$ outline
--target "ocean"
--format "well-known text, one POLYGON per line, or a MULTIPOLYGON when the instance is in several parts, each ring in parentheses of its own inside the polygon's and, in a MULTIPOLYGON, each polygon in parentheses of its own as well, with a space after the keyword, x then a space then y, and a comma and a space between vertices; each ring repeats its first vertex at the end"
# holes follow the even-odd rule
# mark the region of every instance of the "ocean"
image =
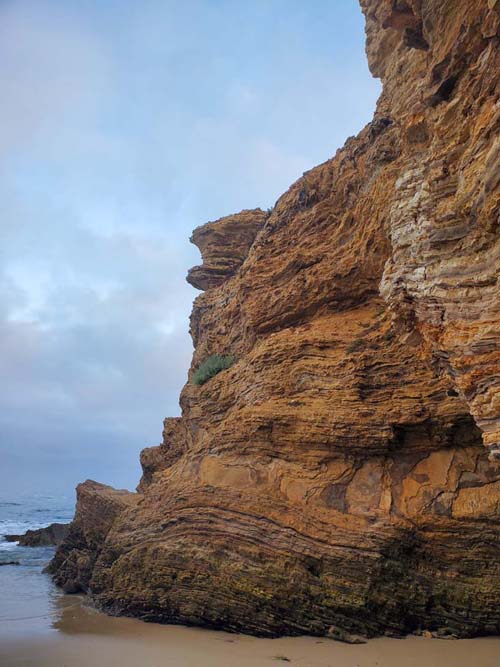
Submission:
POLYGON ((32 495, 34 496, 12 499, 0 498, 0 563, 11 561, 19 561, 20 565, 10 565, 0 566, 0 639, 23 635, 45 634, 53 628, 59 614, 62 595, 52 582, 49 576, 42 571, 54 553, 54 547, 22 547, 15 543, 5 542, 4 534, 23 534, 26 530, 43 527, 55 522, 64 523, 71 521, 74 513, 75 499, 70 497, 58 497, 47 495, 32 495))

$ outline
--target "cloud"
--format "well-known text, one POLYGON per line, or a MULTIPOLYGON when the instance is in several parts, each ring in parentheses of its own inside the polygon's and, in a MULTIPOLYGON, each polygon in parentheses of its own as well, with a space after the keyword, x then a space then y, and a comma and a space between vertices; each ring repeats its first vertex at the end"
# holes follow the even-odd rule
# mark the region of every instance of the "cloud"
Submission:
POLYGON ((138 479, 138 450, 160 441, 163 416, 178 414, 178 393, 186 378, 192 350, 187 323, 195 291, 183 280, 189 267, 199 262, 199 252, 187 242, 193 227, 242 208, 271 205, 303 171, 328 158, 343 141, 369 119, 378 90, 364 63, 362 18, 356 4, 319 2, 309 7, 296 0, 258 0, 254 3, 154 0, 71 3, 54 0, 8 0, 0 4, 0 295, 0 372, 4 381, 0 389, 0 481, 6 493, 35 490, 68 492, 87 475, 120 486, 134 486, 138 479))
POLYGON ((110 79, 102 42, 95 39, 90 31, 85 31, 63 13, 51 11, 47 3, 19 2, 6 1, 0 8, 0 85, 2 92, 2 124, 0 128, 0 154, 4 155, 6 150, 33 148, 33 144, 49 133, 56 133, 62 118, 71 116, 76 124, 86 116, 96 114, 108 92, 110 79))

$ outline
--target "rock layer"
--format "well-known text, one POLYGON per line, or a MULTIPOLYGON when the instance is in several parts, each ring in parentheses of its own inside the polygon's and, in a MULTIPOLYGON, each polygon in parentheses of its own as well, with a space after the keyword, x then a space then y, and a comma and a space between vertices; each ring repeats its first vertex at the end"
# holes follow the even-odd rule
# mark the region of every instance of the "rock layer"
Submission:
POLYGON ((210 222, 195 229, 190 240, 199 248, 202 255, 203 264, 190 269, 187 278, 188 282, 198 289, 203 290, 220 285, 228 278, 234 275, 244 261, 257 234, 264 224, 267 214, 260 209, 242 211, 238 214, 228 216, 214 222, 210 222))
POLYGON ((441 635, 468 636, 498 632, 500 482, 497 455, 499 444, 499 362, 498 235, 499 11, 481 0, 361 0, 367 23, 367 53, 372 73, 384 83, 374 120, 329 161, 304 174, 278 201, 270 215, 249 210, 200 228, 193 238, 202 251, 203 265, 190 272, 190 282, 205 291, 195 301, 190 326, 195 348, 191 373, 211 354, 232 354, 237 362, 201 387, 188 383, 181 394, 182 418, 166 421, 163 444, 142 452, 143 475, 136 500, 109 513, 105 525, 79 502, 73 533, 60 549, 52 566, 59 584, 76 579, 103 610, 165 622, 189 623, 265 635, 311 633, 350 640, 383 633, 393 635, 429 630, 441 635), (75 562, 83 551, 83 573, 74 574, 75 562))
POLYGON ((118 490, 88 479, 77 487, 77 500, 75 518, 71 523, 66 537, 57 550, 55 556, 46 570, 53 575, 55 582, 67 592, 72 593, 88 590, 94 566, 108 534, 120 514, 126 509, 134 506, 138 499, 138 495, 125 490, 118 490))

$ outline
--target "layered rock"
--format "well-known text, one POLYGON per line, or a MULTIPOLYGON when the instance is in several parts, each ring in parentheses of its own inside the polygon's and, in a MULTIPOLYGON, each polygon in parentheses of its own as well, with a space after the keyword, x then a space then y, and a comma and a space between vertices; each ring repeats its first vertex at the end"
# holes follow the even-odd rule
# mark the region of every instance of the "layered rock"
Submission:
POLYGON ((188 282, 198 289, 204 290, 222 284, 225 280, 234 275, 244 261, 257 234, 264 224, 267 214, 259 208, 252 210, 246 210, 234 215, 227 216, 217 221, 207 223, 194 230, 190 241, 198 247, 202 255, 203 264, 190 269, 187 278, 188 282))
POLYGON ((138 500, 138 495, 125 490, 116 490, 111 487, 88 479, 83 483, 79 484, 76 490, 77 498, 75 517, 70 526, 66 537, 58 549, 47 570, 53 574, 55 582, 62 587, 67 593, 74 593, 88 590, 94 566, 103 545, 110 530, 122 512, 126 509, 134 506, 138 500))
MULTIPOLYGON (((144 451, 140 500, 119 512, 87 549, 84 583, 102 609, 152 620, 198 624, 265 635, 309 633, 354 640, 358 637, 428 630, 445 635, 467 636, 498 632, 500 480, 496 454, 499 442, 498 160, 499 90, 498 9, 471 0, 362 0, 367 20, 367 52, 372 71, 385 84, 374 120, 329 161, 305 174, 280 198, 270 215, 246 211, 203 227, 194 236, 205 262, 190 273, 191 282, 206 291, 195 299, 190 325, 195 348, 191 373, 211 354, 232 354, 237 362, 201 386, 188 383, 181 394, 182 418, 167 421, 162 445, 144 451)), ((52 565, 60 584, 67 579, 60 554, 71 562, 78 550, 67 540, 52 565)), ((75 523, 83 526, 94 517, 77 512, 75 523)))
POLYGON ((467 402, 493 458, 500 457, 500 379, 499 375, 500 305, 498 278, 500 261, 499 210, 500 153, 498 91, 498 3, 474 2, 394 2, 388 0, 378 3, 366 3, 369 60, 376 74, 382 77, 385 92, 379 105, 397 113, 403 150, 398 163, 399 171, 388 215, 388 232, 391 243, 391 256, 385 265, 380 290, 397 318, 403 310, 414 317, 432 355, 439 359, 467 402), (424 34, 427 47, 419 52, 404 46, 408 20, 417 21, 419 31, 424 34), (416 85, 406 86, 404 96, 398 95, 402 72, 419 65, 416 85), (380 25, 394 26, 393 30, 380 31, 380 25), (383 40, 388 33, 392 48, 383 40), (407 17, 406 23, 401 21, 401 14, 407 17), (403 29, 403 49, 400 41, 403 29))
POLYGON ((19 542, 20 546, 38 547, 39 546, 57 546, 67 537, 69 529, 69 524, 53 523, 48 526, 37 529, 27 530, 26 533, 18 535, 12 534, 3 536, 7 542, 19 542))
POLYGON ((163 423, 163 442, 158 446, 154 446, 143 449, 140 455, 140 461, 143 474, 137 489, 139 492, 143 492, 152 481, 155 473, 160 472, 174 464, 184 453, 187 446, 186 439, 187 435, 184 421, 179 418, 166 418, 163 423))

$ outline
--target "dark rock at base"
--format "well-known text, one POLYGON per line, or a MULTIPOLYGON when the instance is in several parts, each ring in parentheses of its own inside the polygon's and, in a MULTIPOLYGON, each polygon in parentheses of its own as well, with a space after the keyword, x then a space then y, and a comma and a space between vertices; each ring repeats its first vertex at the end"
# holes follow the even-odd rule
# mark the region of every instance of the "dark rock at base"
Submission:
POLYGON ((142 496, 125 490, 117 490, 92 480, 88 480, 77 487, 77 500, 75 517, 70 525, 67 535, 59 546, 52 560, 45 570, 53 576, 55 583, 67 593, 87 592, 92 572, 96 561, 99 555, 100 546, 104 543, 109 531, 121 513, 126 509, 135 505, 142 496))
POLYGON ((58 546, 67 536, 69 528, 69 524, 53 523, 46 527, 34 530, 29 530, 23 535, 17 535, 13 534, 4 536, 7 542, 19 542, 20 546, 36 547, 43 546, 58 546))
POLYGON ((81 586, 77 581, 73 580, 69 580, 63 585, 62 589, 65 594, 76 594, 82 592, 82 588, 81 586))

